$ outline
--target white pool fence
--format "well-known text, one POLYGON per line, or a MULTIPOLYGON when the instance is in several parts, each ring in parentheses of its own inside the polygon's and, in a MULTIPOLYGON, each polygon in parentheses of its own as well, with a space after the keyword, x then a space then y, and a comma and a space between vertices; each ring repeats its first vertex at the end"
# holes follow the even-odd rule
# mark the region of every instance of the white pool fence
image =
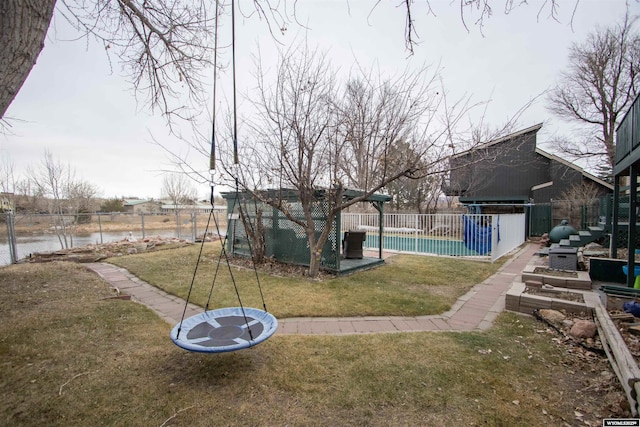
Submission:
MULTIPOLYGON (((484 215, 452 214, 400 214, 390 213, 383 215, 383 231, 382 242, 384 251, 479 258, 493 262, 523 244, 526 238, 525 214, 502 214, 484 215)), ((347 231, 365 231, 367 235, 364 245, 364 249, 379 249, 379 223, 380 215, 376 213, 343 213, 341 217, 341 234, 347 231)))

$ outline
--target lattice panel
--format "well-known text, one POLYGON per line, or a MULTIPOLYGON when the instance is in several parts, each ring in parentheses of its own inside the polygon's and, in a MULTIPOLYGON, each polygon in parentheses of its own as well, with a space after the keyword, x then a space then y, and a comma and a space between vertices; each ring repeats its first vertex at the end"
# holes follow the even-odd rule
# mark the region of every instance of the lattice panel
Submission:
MULTIPOLYGON (((282 262, 300 265, 309 265, 310 251, 308 239, 304 228, 298 224, 288 219, 282 212, 264 204, 258 204, 257 208, 262 211, 262 219, 265 235, 265 243, 266 247, 265 256, 272 257, 282 262)), ((321 261, 321 268, 337 272, 339 266, 339 242, 336 219, 334 220, 333 229, 323 247, 321 261)), ((241 219, 230 221, 230 230, 235 230, 233 237, 234 241, 233 249, 234 253, 246 256, 252 255, 241 219)), ((318 237, 326 225, 326 207, 323 202, 316 202, 313 207, 312 214, 316 230, 316 237, 318 237)), ((294 217, 304 221, 304 213, 302 203, 290 203, 289 210, 294 217)), ((248 216, 254 225, 257 217, 254 206, 250 206, 248 216)))

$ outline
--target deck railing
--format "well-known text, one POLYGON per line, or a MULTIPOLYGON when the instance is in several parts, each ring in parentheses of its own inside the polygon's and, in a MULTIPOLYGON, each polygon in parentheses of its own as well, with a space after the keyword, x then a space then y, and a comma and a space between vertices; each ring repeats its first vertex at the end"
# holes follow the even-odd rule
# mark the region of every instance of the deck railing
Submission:
POLYGON ((631 154, 640 147, 640 95, 638 95, 620 123, 616 131, 616 153, 614 173, 618 174, 629 166, 635 159, 631 154))
MULTIPOLYGON (((523 243, 525 238, 525 214, 477 215, 445 214, 383 214, 383 251, 448 256, 469 257, 494 261, 523 243)), ((379 249, 379 215, 375 213, 343 213, 341 219, 341 233, 357 230, 367 232, 364 248, 369 249, 379 249)))

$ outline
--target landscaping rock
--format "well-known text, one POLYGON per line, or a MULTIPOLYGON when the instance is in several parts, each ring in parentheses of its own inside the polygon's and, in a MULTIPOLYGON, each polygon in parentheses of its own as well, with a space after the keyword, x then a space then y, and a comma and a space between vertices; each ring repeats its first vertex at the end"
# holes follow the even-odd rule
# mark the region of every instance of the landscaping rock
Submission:
POLYGON ((596 324, 589 320, 580 319, 575 321, 569 332, 570 335, 577 338, 592 338, 596 335, 597 329, 596 324))
POLYGON ((31 262, 35 263, 56 261, 87 262, 98 262, 106 258, 128 254, 133 254, 158 250, 164 248, 175 248, 194 244, 182 239, 162 237, 148 237, 140 240, 136 239, 132 242, 128 237, 120 241, 98 244, 90 244, 85 246, 44 253, 32 253, 19 262, 31 262))
POLYGON ((530 288, 541 289, 543 285, 544 284, 540 281, 536 280, 526 280, 525 283, 526 286, 530 288))
POLYGON ((539 314, 545 319, 550 322, 555 323, 560 323, 564 321, 566 317, 564 314, 559 311, 550 309, 541 309, 540 311, 539 309, 539 314))

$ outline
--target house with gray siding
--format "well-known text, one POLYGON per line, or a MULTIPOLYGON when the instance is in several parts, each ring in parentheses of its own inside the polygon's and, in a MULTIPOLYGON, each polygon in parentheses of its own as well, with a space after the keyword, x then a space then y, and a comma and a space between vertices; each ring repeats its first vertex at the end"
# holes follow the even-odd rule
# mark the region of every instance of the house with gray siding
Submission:
POLYGON ((537 134, 543 124, 538 124, 480 145, 469 150, 450 157, 449 162, 451 170, 448 183, 444 184, 444 192, 449 196, 458 196, 460 204, 471 205, 518 205, 532 203, 540 204, 560 199, 566 190, 584 184, 590 184, 597 190, 598 196, 612 193, 613 186, 576 165, 537 147, 537 134))

